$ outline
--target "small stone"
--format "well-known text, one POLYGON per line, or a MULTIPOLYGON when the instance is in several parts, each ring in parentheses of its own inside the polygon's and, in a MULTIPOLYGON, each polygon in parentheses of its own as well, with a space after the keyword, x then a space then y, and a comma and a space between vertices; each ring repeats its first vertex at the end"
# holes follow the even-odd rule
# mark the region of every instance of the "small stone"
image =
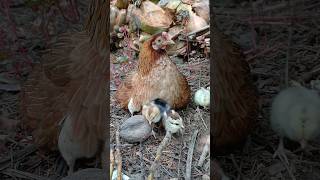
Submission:
POLYGON ((148 122, 146 120, 143 115, 135 115, 126 120, 120 127, 120 137, 127 141, 127 142, 132 143, 141 142, 146 140, 151 134, 152 129, 148 122))

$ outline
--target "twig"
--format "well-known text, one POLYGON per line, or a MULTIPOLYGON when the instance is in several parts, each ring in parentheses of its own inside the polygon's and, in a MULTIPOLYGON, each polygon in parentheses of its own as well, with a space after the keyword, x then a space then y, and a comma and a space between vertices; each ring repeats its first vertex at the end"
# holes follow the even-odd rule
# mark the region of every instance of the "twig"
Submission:
POLYGON ((11 165, 12 162, 14 162, 18 161, 22 159, 28 155, 36 151, 37 149, 38 148, 34 145, 31 145, 27 147, 20 151, 15 152, 12 156, 13 157, 8 157, 1 160, 0 163, 0 171, 7 168, 11 165))
POLYGON ((241 169, 238 165, 235 159, 233 154, 231 154, 231 157, 230 157, 234 166, 235 166, 237 171, 238 171, 238 177, 239 175, 241 180, 242 179, 244 178, 243 172, 242 174, 241 169))
POLYGON ((198 30, 188 33, 187 37, 188 36, 190 36, 197 33, 202 31, 209 30, 210 26, 211 25, 208 25, 198 30))
MULTIPOLYGON (((179 158, 178 165, 178 172, 177 173, 179 178, 180 176, 180 166, 181 160, 182 150, 184 146, 184 144, 182 143, 181 144, 179 152, 179 156, 178 160, 179 158)), ((183 139, 183 133, 181 137, 180 136, 181 140, 180 142, 181 142, 185 142, 183 141, 184 137, 183 139)))
POLYGON ((312 71, 311 71, 305 74, 301 77, 301 81, 303 82, 311 80, 314 75, 320 72, 320 65, 316 66, 315 67, 312 71))
POLYGON ((9 176, 23 179, 42 180, 50 180, 50 178, 38 176, 39 175, 29 173, 14 169, 7 169, 1 172, 1 173, 5 174, 9 176))
POLYGON ((114 151, 112 147, 110 150, 110 179, 112 179, 113 172, 114 168, 115 158, 113 152, 114 154, 114 151))
POLYGON ((207 138, 206 142, 201 155, 198 162, 197 166, 200 167, 202 167, 203 164, 206 158, 206 157, 210 150, 210 138, 207 138))
POLYGON ((187 180, 191 180, 191 174, 192 162, 193 152, 197 136, 198 132, 198 130, 197 130, 193 133, 192 137, 191 142, 190 142, 187 156, 186 169, 186 175, 185 179, 187 180))
POLYGON ((166 147, 170 140, 172 135, 170 131, 167 131, 165 136, 161 143, 160 144, 157 150, 155 159, 154 160, 150 168, 148 179, 149 180, 153 180, 154 178, 155 171, 158 165, 158 162, 161 156, 163 149, 166 147))
POLYGON ((122 159, 120 149, 120 139, 119 130, 117 130, 116 133, 116 155, 115 160, 117 164, 117 180, 122 180, 122 159))
POLYGON ((143 142, 140 142, 140 148, 139 149, 140 153, 140 157, 141 165, 140 164, 141 168, 141 173, 144 177, 145 175, 144 163, 143 156, 143 142))

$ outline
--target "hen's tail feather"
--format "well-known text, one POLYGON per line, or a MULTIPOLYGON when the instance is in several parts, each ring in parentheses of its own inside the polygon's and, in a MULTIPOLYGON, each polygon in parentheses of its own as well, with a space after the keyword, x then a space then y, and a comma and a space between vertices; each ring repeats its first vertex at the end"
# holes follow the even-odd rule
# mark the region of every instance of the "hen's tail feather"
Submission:
POLYGON ((80 51, 87 51, 85 58, 83 54, 80 55, 83 57, 72 57, 78 59, 83 59, 82 63, 77 63, 72 69, 71 73, 75 79, 70 83, 71 88, 68 89, 68 93, 71 97, 68 104, 69 114, 72 119, 73 123, 75 137, 77 137, 83 144, 84 148, 89 148, 94 147, 98 140, 104 140, 106 137, 105 131, 106 127, 106 120, 105 122, 106 114, 107 100, 102 98, 106 98, 107 84, 108 62, 106 58, 102 58, 97 52, 97 51, 90 47, 91 43, 87 42, 76 49, 80 51))

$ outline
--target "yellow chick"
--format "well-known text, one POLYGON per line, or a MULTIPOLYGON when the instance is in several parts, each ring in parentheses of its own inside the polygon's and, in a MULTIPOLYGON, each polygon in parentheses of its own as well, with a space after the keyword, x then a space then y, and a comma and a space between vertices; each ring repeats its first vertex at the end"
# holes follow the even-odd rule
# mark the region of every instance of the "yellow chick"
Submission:
POLYGON ((155 99, 150 102, 150 103, 143 105, 142 110, 142 114, 148 122, 152 127, 152 133, 155 138, 155 131, 154 133, 153 128, 155 123, 159 123, 161 121, 159 120, 167 119, 168 115, 167 113, 169 113, 171 108, 171 107, 165 100, 158 98, 155 99))
POLYGON ((157 123, 162 119, 166 119, 167 117, 167 113, 170 112, 171 107, 165 100, 159 98, 152 100, 150 103, 143 105, 142 112, 142 116, 143 114, 148 121, 150 123, 148 124, 157 123))
POLYGON ((283 137, 286 137, 294 141, 299 141, 303 150, 307 145, 307 141, 311 140, 320 134, 320 97, 315 91, 307 89, 303 87, 290 87, 280 92, 275 98, 272 104, 271 115, 271 125, 273 130, 277 132, 280 136, 280 140, 278 149, 275 153, 274 158, 277 154, 281 158, 283 158, 288 163, 287 157, 284 152, 283 137))
POLYGON ((163 119, 162 122, 164 127, 167 132, 171 132, 172 134, 177 133, 183 134, 184 128, 185 128, 184 125, 183 120, 179 114, 175 111, 174 110, 170 110, 168 113, 168 114, 167 118, 163 119))

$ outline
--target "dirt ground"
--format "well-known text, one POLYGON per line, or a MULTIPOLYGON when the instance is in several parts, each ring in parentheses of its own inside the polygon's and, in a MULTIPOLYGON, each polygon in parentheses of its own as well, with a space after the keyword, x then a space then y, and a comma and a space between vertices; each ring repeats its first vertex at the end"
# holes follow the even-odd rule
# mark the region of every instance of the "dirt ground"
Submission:
MULTIPOLYGON (((312 155, 301 152, 289 153, 289 166, 285 166, 278 158, 273 158, 273 154, 278 146, 279 139, 276 133, 270 128, 269 121, 269 116, 270 106, 272 99, 279 91, 285 87, 284 81, 285 73, 285 64, 287 57, 289 60, 289 80, 295 80, 310 88, 311 81, 319 79, 319 73, 309 73, 315 70, 319 69, 319 43, 318 39, 320 30, 317 27, 319 23, 319 2, 311 0, 301 1, 291 1, 292 9, 288 7, 287 1, 281 1, 274 0, 270 1, 253 1, 254 3, 245 2, 240 6, 227 5, 219 3, 215 4, 214 11, 216 12, 219 27, 227 34, 231 35, 234 41, 241 45, 246 55, 247 60, 250 64, 252 73, 255 77, 260 96, 261 112, 256 130, 252 135, 248 148, 241 152, 236 152, 232 155, 219 157, 217 159, 227 175, 233 179, 257 179, 261 180, 266 179, 320 179, 320 155, 319 150, 311 151, 312 155), (292 21, 292 25, 288 24, 292 21)), ((285 147, 293 152, 300 146, 296 143, 285 141, 285 147)), ((320 140, 317 139, 309 143, 318 149, 320 146, 320 140)))

